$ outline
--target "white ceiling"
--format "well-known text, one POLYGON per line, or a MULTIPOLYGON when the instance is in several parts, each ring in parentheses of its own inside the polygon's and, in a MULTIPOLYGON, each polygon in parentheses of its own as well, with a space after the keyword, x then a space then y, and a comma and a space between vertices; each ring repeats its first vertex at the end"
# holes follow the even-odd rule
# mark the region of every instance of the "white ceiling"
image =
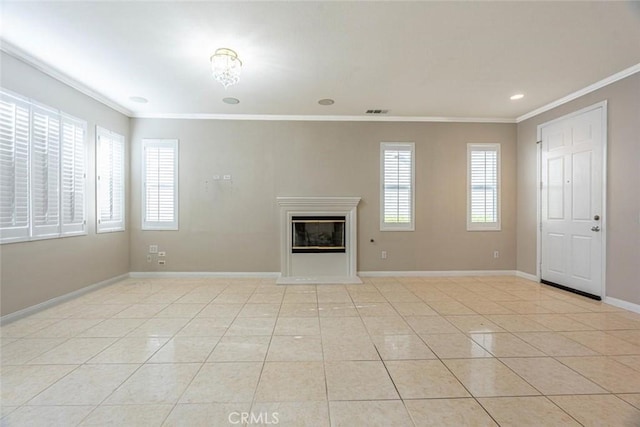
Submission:
POLYGON ((135 116, 173 116, 198 114, 363 116, 367 108, 389 109, 388 116, 505 119, 511 120, 621 71, 640 63, 640 2, 250 2, 47 2, 1 1, 3 50, 34 58, 101 95, 135 116), (235 49, 244 63, 240 82, 226 90, 210 76, 209 56, 220 46, 235 49), (337 102, 329 107, 316 104, 320 98, 333 98, 337 102), (129 100, 132 95, 148 98, 149 104, 137 104, 129 100), (222 97, 238 97, 239 105, 223 104, 222 97), (521 92, 527 96, 518 102, 509 100, 510 95, 521 92))

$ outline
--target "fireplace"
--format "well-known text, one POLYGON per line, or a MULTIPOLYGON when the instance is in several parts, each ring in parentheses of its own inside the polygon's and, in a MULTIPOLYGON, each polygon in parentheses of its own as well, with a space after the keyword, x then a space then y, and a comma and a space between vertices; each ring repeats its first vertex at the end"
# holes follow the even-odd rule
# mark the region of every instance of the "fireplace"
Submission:
POLYGON ((360 201, 360 197, 278 197, 277 201, 280 208, 281 252, 281 275, 277 282, 279 284, 352 284, 362 283, 357 274, 357 206, 360 201))
POLYGON ((291 222, 292 226, 292 253, 346 253, 345 240, 345 230, 346 216, 292 216, 291 222))

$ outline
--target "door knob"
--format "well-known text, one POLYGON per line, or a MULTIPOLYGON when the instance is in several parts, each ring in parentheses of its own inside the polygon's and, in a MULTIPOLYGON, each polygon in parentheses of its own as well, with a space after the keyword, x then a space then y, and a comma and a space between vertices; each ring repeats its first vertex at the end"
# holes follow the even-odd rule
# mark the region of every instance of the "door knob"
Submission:
POLYGON ((596 225, 597 226, 592 226, 591 229, 591 231, 598 232, 600 231, 600 227, 596 225))

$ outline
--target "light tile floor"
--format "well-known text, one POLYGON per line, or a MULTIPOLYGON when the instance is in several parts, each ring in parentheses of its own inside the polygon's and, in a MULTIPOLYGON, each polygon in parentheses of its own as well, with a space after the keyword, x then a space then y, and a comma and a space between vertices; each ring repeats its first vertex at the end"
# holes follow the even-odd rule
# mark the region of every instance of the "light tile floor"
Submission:
POLYGON ((363 285, 276 286, 272 279, 128 279, 0 327, 1 399, 0 426, 155 426, 281 425, 286 426, 640 426, 640 315, 515 277, 367 278, 363 285))

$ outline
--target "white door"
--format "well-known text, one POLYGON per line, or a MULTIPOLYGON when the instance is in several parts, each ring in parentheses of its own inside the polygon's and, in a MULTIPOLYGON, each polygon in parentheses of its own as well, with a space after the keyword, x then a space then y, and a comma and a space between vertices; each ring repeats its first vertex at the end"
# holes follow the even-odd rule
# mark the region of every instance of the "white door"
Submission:
POLYGON ((603 180, 606 121, 606 106, 601 104, 596 106, 539 126, 541 149, 541 279, 599 297, 603 297, 602 259, 603 255, 603 180))

